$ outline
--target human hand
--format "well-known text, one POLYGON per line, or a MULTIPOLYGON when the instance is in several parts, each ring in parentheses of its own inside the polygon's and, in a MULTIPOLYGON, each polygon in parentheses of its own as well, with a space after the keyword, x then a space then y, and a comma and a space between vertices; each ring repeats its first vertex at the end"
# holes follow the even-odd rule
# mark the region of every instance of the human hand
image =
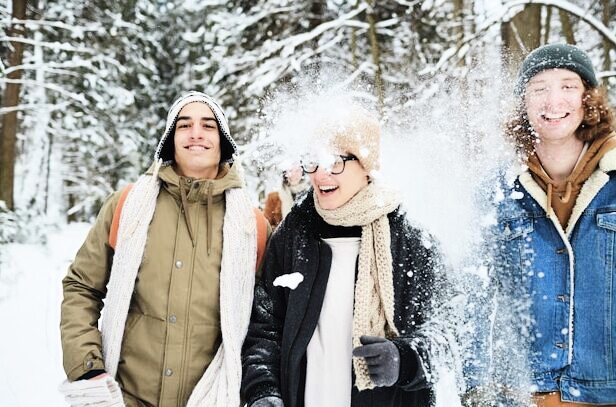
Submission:
POLYGON ((370 378, 376 387, 385 387, 394 385, 397 381, 399 377, 400 365, 400 354, 398 349, 394 343, 386 338, 373 336, 361 336, 360 341, 363 345, 356 347, 353 351, 353 356, 365 358, 369 372, 370 378))

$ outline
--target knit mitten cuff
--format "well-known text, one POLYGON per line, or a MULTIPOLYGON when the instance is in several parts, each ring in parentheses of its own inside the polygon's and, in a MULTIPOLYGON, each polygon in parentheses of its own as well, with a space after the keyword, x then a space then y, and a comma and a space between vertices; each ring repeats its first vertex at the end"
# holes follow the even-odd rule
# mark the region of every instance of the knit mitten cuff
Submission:
POLYGON ((111 376, 107 375, 101 379, 84 380, 80 380, 72 382, 65 381, 60 385, 59 390, 64 396, 67 403, 73 407, 77 407, 94 405, 102 407, 125 407, 119 385, 111 376))

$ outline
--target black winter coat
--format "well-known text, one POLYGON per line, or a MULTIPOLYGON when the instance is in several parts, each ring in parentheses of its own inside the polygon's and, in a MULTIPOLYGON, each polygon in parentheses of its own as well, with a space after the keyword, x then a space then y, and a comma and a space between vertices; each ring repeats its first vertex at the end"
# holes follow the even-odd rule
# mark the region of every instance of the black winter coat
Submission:
MULTIPOLYGON (((331 248, 320 239, 318 225, 322 220, 314 208, 313 196, 309 195, 293 208, 271 237, 266 254, 262 277, 256 285, 251 321, 242 354, 243 371, 242 394, 248 405, 260 398, 268 396, 281 396, 286 407, 299 407, 304 405, 304 390, 307 347, 317 325, 328 279, 331 262, 331 248), (279 275, 300 272, 305 279, 293 290, 285 287, 274 286, 273 282, 279 275)), ((352 407, 429 406, 432 396, 425 369, 429 369, 429 348, 434 344, 429 335, 422 333, 422 326, 429 316, 431 307, 441 289, 441 262, 435 246, 424 233, 410 225, 398 209, 388 215, 391 233, 391 247, 393 260, 394 318, 400 337, 393 339, 401 354, 400 378, 394 386, 360 391, 353 385, 352 407)))

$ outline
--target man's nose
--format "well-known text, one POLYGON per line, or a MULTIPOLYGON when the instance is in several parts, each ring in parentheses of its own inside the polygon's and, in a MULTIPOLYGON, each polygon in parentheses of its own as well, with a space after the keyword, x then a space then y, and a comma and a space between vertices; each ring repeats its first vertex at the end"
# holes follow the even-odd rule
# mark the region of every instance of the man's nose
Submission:
POLYGON ((204 131, 202 127, 198 125, 197 126, 193 126, 192 125, 190 134, 191 138, 203 138, 204 136, 204 131))
POLYGON ((547 90, 546 99, 546 101, 551 105, 557 104, 559 102, 563 100, 564 93, 562 89, 558 88, 551 88, 547 90))

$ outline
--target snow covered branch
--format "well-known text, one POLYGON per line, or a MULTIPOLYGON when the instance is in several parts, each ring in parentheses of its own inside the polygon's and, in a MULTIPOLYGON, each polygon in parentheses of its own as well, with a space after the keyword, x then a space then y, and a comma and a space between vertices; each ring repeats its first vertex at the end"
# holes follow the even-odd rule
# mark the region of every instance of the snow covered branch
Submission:
POLYGON ((567 1, 559 0, 516 0, 514 1, 508 2, 503 5, 505 7, 509 10, 515 7, 522 5, 538 4, 548 6, 553 6, 569 13, 583 20, 597 31, 607 40, 611 42, 616 46, 616 34, 613 32, 598 19, 593 16, 588 14, 585 10, 578 6, 567 1))
POLYGON ((50 111, 61 110, 65 109, 69 104, 67 101, 62 103, 52 104, 43 104, 39 103, 23 104, 15 106, 0 108, 0 116, 10 112, 16 111, 37 110, 46 110, 50 111))
POLYGON ((6 24, 7 26, 15 24, 22 24, 28 27, 41 27, 43 26, 57 28, 67 30, 72 32, 78 34, 85 32, 97 32, 104 28, 100 23, 94 22, 87 24, 76 26, 57 21, 37 20, 33 20, 7 19, 3 19, 5 20, 0 20, 0 24, 6 24))
POLYGON ((16 83, 24 85, 35 86, 41 86, 49 90, 57 92, 63 95, 86 106, 87 102, 83 95, 68 91, 64 89, 57 85, 46 83, 41 83, 37 81, 31 80, 15 80, 4 78, 0 78, 0 82, 9 83, 16 83))
POLYGON ((509 20, 514 16, 521 12, 522 8, 510 16, 510 11, 520 6, 527 5, 536 4, 555 7, 565 11, 579 18, 588 24, 616 47, 616 34, 614 33, 599 20, 586 12, 581 8, 569 2, 560 0, 515 0, 504 3, 500 9, 498 14, 480 25, 474 34, 463 39, 458 46, 445 51, 435 66, 427 72, 433 73, 441 69, 446 66, 448 61, 455 56, 462 60, 470 49, 474 41, 482 36, 491 28, 495 25, 509 20))

